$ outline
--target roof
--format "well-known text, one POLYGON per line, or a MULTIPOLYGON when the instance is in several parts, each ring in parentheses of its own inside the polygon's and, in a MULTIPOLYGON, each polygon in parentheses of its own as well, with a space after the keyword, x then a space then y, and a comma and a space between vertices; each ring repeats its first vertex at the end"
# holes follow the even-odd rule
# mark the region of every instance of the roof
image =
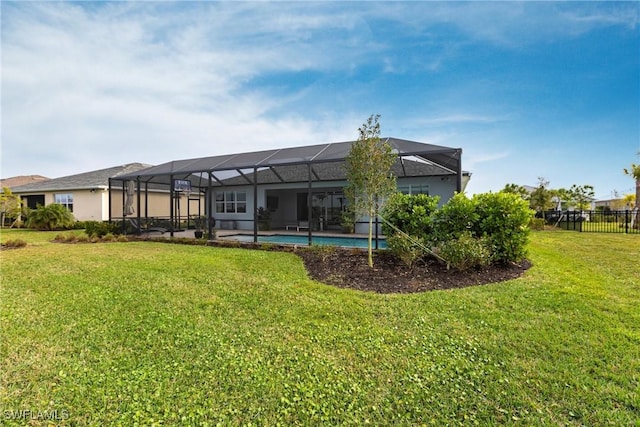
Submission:
POLYGON ((137 171, 147 169, 153 165, 138 163, 131 163, 124 165, 62 177, 23 185, 12 188, 13 193, 59 191, 104 188, 108 188, 109 178, 127 174, 135 173, 137 171))
POLYGON ((20 176, 16 176, 3 179, 0 179, 0 188, 9 187, 7 188, 12 188, 32 183, 39 182, 50 179, 46 177, 39 175, 22 175, 20 176))
MULTIPOLYGON (((171 176, 176 179, 190 179, 194 182, 193 174, 208 172, 234 171, 253 171, 253 168, 268 168, 276 178, 276 182, 294 182, 296 178, 290 178, 284 179, 283 174, 292 173, 297 176, 300 172, 293 171, 294 166, 312 164, 316 176, 314 180, 321 180, 320 174, 323 168, 322 164, 338 163, 343 162, 350 152, 352 144, 356 141, 348 141, 315 145, 277 149, 245 153, 223 155, 183 160, 177 160, 119 176, 115 179, 122 180, 134 180, 139 179, 146 182, 159 182, 168 183, 171 176)), ((440 175, 445 171, 449 174, 454 175, 458 173, 462 149, 404 140, 390 137, 382 139, 388 142, 400 157, 412 157, 424 164, 436 165, 440 175)), ((218 177, 218 185, 223 183, 218 177)))
MULTIPOLYGON (((258 182, 262 184, 281 183, 283 182, 290 183, 308 182, 308 170, 306 165, 292 165, 290 166, 285 166, 265 168, 258 171, 258 182)), ((420 162, 407 159, 398 159, 392 167, 393 174, 397 177, 415 177, 451 175, 452 171, 431 163, 420 162)), ((344 163, 334 163, 322 163, 314 166, 312 170, 313 181, 338 181, 347 179, 344 163)), ((214 182, 212 186, 222 185, 226 186, 237 185, 246 185, 252 183, 253 172, 246 174, 239 174, 230 178, 222 179, 218 182, 214 182)), ((206 178, 203 180, 206 186, 206 178)), ((196 184, 192 178, 192 184, 196 184)), ((463 174, 469 174, 464 171, 463 174)))

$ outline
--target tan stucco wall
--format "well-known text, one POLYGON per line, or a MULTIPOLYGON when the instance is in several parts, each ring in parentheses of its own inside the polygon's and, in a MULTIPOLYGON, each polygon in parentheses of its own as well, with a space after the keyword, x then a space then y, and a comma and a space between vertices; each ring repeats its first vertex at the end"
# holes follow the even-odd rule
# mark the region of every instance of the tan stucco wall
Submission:
MULTIPOLYGON (((76 218, 81 221, 99 221, 103 220, 101 201, 102 200, 101 193, 99 189, 94 192, 87 190, 83 190, 67 191, 73 194, 73 202, 74 204, 73 213, 76 218)), ((51 204, 54 201, 52 196, 51 204)), ((60 192, 64 194, 68 192, 60 192)))
MULTIPOLYGON (((145 217, 145 213, 149 217, 169 217, 170 211, 170 198, 168 193, 153 192, 149 192, 147 196, 148 206, 146 205, 144 192, 140 194, 140 207, 137 206, 137 196, 134 196, 134 208, 135 212, 133 216, 137 216, 139 211, 141 217, 145 217)), ((122 192, 119 190, 112 190, 112 200, 111 209, 112 217, 122 217, 123 209, 123 203, 122 192)), ((104 195, 104 208, 108 220, 108 190, 104 195)), ((180 213, 186 217, 186 197, 182 199, 181 210, 185 211, 180 213)))
MULTIPOLYGON (((109 193, 108 189, 98 189, 92 190, 67 190, 52 192, 51 191, 43 192, 16 193, 21 196, 38 195, 44 194, 45 206, 55 202, 55 194, 73 194, 73 214, 76 219, 80 221, 86 221, 90 220, 101 221, 107 221, 109 218, 109 193)), ((168 193, 149 192, 148 197, 148 217, 168 217, 170 212, 170 201, 168 193)), ((121 190, 114 189, 112 192, 112 203, 111 210, 113 218, 122 217, 123 207, 121 190)), ((145 217, 145 201, 144 194, 141 194, 141 205, 139 209, 134 200, 135 215, 140 212, 141 216, 145 217)), ((181 205, 182 216, 186 217, 187 213, 187 200, 184 196, 181 205)), ((197 202, 191 202, 191 215, 197 215, 197 202)), ((204 200, 202 203, 202 212, 204 212, 204 200)))
POLYGON ((99 189, 93 192, 89 190, 69 190, 55 191, 39 192, 17 193, 22 197, 33 195, 44 195, 44 202, 46 206, 55 202, 55 194, 73 194, 73 214, 76 219, 80 221, 95 220, 103 220, 102 213, 101 198, 101 191, 99 189))

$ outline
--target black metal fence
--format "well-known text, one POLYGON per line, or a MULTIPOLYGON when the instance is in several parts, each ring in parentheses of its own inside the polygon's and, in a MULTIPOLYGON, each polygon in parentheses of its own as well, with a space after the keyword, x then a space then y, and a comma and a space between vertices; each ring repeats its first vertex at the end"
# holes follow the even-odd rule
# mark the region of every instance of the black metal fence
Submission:
POLYGON ((611 210, 591 210, 589 211, 549 211, 545 212, 545 217, 546 223, 563 229, 584 232, 619 233, 636 234, 640 234, 640 212, 636 211, 624 210, 615 211, 611 210))

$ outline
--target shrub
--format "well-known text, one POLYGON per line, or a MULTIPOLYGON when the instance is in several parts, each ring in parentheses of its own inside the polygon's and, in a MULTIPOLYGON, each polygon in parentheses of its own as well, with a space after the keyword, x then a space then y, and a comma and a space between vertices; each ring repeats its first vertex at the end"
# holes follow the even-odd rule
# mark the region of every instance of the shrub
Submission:
POLYGON ((530 229, 539 231, 544 230, 545 223, 544 219, 540 218, 532 218, 529 224, 530 229))
POLYGON ((68 233, 70 234, 65 235, 64 240, 65 243, 74 243, 78 241, 78 236, 72 233, 68 233))
POLYGON ((466 233, 473 233, 475 225, 478 223, 479 217, 474 200, 468 198, 462 193, 457 193, 440 209, 434 213, 433 218, 434 231, 431 239, 434 243, 447 241, 451 239, 456 239, 466 233))
POLYGON ((224 247, 229 248, 240 248, 241 246, 241 242, 236 240, 216 240, 216 246, 224 247))
POLYGON ((89 236, 96 236, 100 238, 110 233, 113 235, 117 235, 120 234, 121 228, 118 227, 118 224, 114 223, 110 223, 105 221, 85 221, 85 233, 89 236))
MULTIPOLYGON (((496 262, 518 262, 525 258, 533 211, 528 207, 528 203, 516 194, 500 192, 479 194, 470 199, 460 193, 451 198, 441 209, 436 210, 437 198, 420 195, 412 196, 397 194, 391 197, 387 203, 383 212, 387 221, 413 237, 420 239, 429 246, 463 239, 461 245, 468 245, 468 237, 483 239, 491 250, 491 261, 496 262)), ((395 245, 395 250, 400 258, 409 262, 417 254, 411 255, 412 248, 405 242, 391 238, 391 245, 395 245)), ((385 224, 382 231, 388 236, 395 234, 392 227, 385 224)), ((450 249, 445 244, 445 251, 450 249)))
POLYGON ((526 247, 530 230, 528 226, 534 214, 527 202, 518 195, 504 192, 490 193, 477 194, 473 198, 478 216, 478 221, 474 228, 476 237, 485 237, 492 249, 492 260, 498 262, 518 262, 526 257, 526 247))
POLYGON ((46 230, 66 229, 73 228, 75 221, 75 219, 70 211, 62 205, 58 204, 51 204, 46 206, 39 205, 36 209, 30 211, 28 217, 28 227, 37 229, 46 230))
POLYGON ((437 196, 429 196, 422 194, 410 195, 399 193, 395 193, 386 201, 382 212, 382 216, 385 220, 382 226, 382 231, 385 235, 390 236, 397 232, 396 228, 412 236, 423 238, 431 235, 433 230, 432 219, 432 213, 436 210, 439 199, 437 196))
POLYGON ((21 239, 10 239, 5 242, 2 246, 6 247, 7 248, 22 248, 27 246, 27 242, 21 239))
POLYGON ((387 247, 393 255, 400 259, 405 265, 411 267, 419 260, 425 256, 425 251, 421 245, 425 244, 424 240, 416 237, 412 237, 402 233, 396 233, 387 237, 387 247))
POLYGON ((458 270, 463 271, 473 268, 488 266, 491 262, 492 253, 487 241, 485 239, 473 237, 469 231, 462 234, 457 238, 442 242, 437 246, 436 251, 439 256, 446 260, 448 269, 451 265, 458 270))
POLYGON ((116 241, 116 239, 115 235, 111 233, 108 233, 102 237, 102 241, 108 242, 112 242, 116 241))
POLYGON ((87 236, 86 234, 84 235, 77 236, 77 242, 84 243, 88 243, 89 241, 89 236, 87 236))
POLYGON ((128 242, 129 240, 127 236, 125 235, 118 235, 116 239, 119 242, 128 242))

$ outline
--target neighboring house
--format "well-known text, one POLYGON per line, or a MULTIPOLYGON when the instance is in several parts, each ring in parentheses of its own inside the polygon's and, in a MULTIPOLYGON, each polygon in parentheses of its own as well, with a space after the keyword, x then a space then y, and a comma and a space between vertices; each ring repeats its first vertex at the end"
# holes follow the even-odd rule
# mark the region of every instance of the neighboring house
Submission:
MULTIPOLYGON (((28 208, 34 209, 39 205, 48 205, 54 203, 62 204, 70 210, 79 221, 92 220, 102 221, 109 219, 109 178, 148 168, 152 165, 137 163, 131 163, 125 165, 68 176, 53 179, 43 180, 13 187, 11 189, 13 193, 20 196, 28 208)), ((122 187, 111 189, 111 205, 118 211, 122 211, 123 196, 122 187)), ((150 210, 156 215, 167 215, 168 209, 165 202, 166 194, 159 198, 157 194, 152 193, 149 204, 151 209, 154 200, 161 200, 164 204, 150 210)))
POLYGON ((598 200, 593 203, 595 209, 599 209, 620 210, 628 209, 629 207, 625 201, 625 200, 621 198, 615 199, 598 200))
MULTIPOLYGON (((270 228, 284 228, 302 223, 309 224, 311 230, 339 230, 342 211, 347 207, 343 189, 347 184, 344 164, 353 142, 334 143, 174 161, 112 178, 120 187, 132 181, 141 192, 145 185, 164 185, 178 203, 185 198, 179 189, 188 186, 196 194, 203 194, 204 202, 198 213, 215 218, 215 228, 257 230, 259 207, 269 213, 270 228)), ((463 192, 471 175, 461 169, 461 149, 433 145, 393 138, 383 138, 391 144, 398 158, 393 170, 396 177, 399 191, 413 194, 422 193, 440 197, 440 204, 444 204, 457 192, 463 192)), ((172 220, 184 219, 176 210, 174 201, 170 214, 172 220)), ((358 224, 355 232, 363 232, 366 224, 358 224)), ((114 219, 125 216, 121 212, 114 219)))
POLYGON ((0 189, 7 187, 11 189, 15 187, 24 185, 28 184, 41 182, 50 179, 40 175, 28 175, 26 176, 19 176, 11 177, 3 179, 0 179, 0 189))

